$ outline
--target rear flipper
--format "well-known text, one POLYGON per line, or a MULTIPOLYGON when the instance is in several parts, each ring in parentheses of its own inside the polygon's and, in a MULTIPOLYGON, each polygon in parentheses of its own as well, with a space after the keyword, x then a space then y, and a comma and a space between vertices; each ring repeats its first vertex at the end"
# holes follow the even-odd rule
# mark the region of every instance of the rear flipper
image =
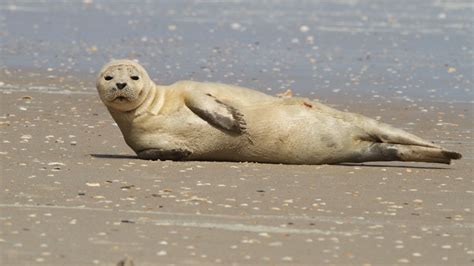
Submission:
POLYGON ((350 158, 345 162, 355 162, 378 161, 405 161, 420 162, 439 163, 450 164, 451 160, 461 159, 462 155, 458 153, 437 148, 410 145, 396 144, 382 143, 366 142, 366 146, 361 151, 350 158))
POLYGON ((390 125, 368 118, 358 115, 351 115, 357 119, 357 123, 363 128, 367 135, 359 137, 360 139, 373 142, 409 145, 428 147, 433 148, 442 149, 440 146, 423 139, 404 130, 396 128, 390 125))

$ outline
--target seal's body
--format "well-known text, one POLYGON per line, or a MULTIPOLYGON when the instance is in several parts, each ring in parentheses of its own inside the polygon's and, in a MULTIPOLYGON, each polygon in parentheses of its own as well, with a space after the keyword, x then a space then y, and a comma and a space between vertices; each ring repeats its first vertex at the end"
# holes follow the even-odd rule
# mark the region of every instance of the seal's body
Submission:
POLYGON ((250 89, 222 84, 181 81, 168 86, 156 86, 140 64, 127 60, 117 60, 105 65, 97 80, 97 86, 100 96, 120 128, 127 144, 143 159, 208 160, 244 161, 297 164, 329 164, 345 162, 382 161, 417 161, 441 163, 450 163, 450 159, 459 159, 461 154, 444 150, 440 147, 404 131, 357 114, 342 112, 305 98, 278 98, 250 89))

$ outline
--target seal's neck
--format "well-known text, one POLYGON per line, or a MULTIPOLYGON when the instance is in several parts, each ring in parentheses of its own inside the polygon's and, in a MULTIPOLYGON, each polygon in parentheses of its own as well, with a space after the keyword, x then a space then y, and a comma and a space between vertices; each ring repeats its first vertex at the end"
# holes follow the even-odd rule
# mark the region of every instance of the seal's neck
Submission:
POLYGON ((159 88, 154 84, 152 84, 151 88, 149 91, 147 96, 146 96, 144 101, 134 112, 135 117, 140 116, 146 113, 151 113, 149 114, 157 115, 161 109, 164 103, 164 90, 159 88))
POLYGON ((147 114, 156 115, 158 114, 164 104, 164 99, 165 93, 164 88, 159 88, 153 83, 148 87, 150 87, 144 100, 137 108, 130 111, 120 111, 107 107, 110 113, 121 129, 129 127, 134 120, 139 117, 147 114))

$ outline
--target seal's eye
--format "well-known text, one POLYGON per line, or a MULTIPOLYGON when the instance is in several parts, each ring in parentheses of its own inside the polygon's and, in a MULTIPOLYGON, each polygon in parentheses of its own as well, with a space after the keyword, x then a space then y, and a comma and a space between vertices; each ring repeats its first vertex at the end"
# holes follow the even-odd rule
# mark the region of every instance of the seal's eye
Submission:
POLYGON ((139 80, 139 76, 131 76, 130 78, 133 80, 139 80))
POLYGON ((104 79, 108 81, 113 79, 113 77, 111 76, 105 76, 104 79))

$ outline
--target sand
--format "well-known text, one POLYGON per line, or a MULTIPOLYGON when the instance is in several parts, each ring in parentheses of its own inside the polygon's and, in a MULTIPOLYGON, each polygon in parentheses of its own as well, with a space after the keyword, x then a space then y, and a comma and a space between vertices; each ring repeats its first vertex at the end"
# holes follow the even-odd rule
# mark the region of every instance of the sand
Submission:
MULTIPOLYGON (((2 200, 0 206, 2 221, 1 254, 4 265, 31 262, 43 262, 47 264, 92 264, 111 265, 128 255, 139 265, 151 265, 155 263, 256 263, 360 263, 469 263, 472 257, 472 166, 473 154, 471 106, 459 104, 451 105, 431 105, 429 113, 396 101, 384 107, 391 112, 383 114, 391 123, 464 154, 464 158, 449 165, 414 163, 367 163, 359 165, 337 165, 305 166, 223 162, 140 161, 125 144, 119 130, 94 92, 71 94, 24 92, 2 93, 2 113, 1 122, 2 200)), ((378 109, 349 104, 348 109, 366 114, 377 113, 378 109)))

